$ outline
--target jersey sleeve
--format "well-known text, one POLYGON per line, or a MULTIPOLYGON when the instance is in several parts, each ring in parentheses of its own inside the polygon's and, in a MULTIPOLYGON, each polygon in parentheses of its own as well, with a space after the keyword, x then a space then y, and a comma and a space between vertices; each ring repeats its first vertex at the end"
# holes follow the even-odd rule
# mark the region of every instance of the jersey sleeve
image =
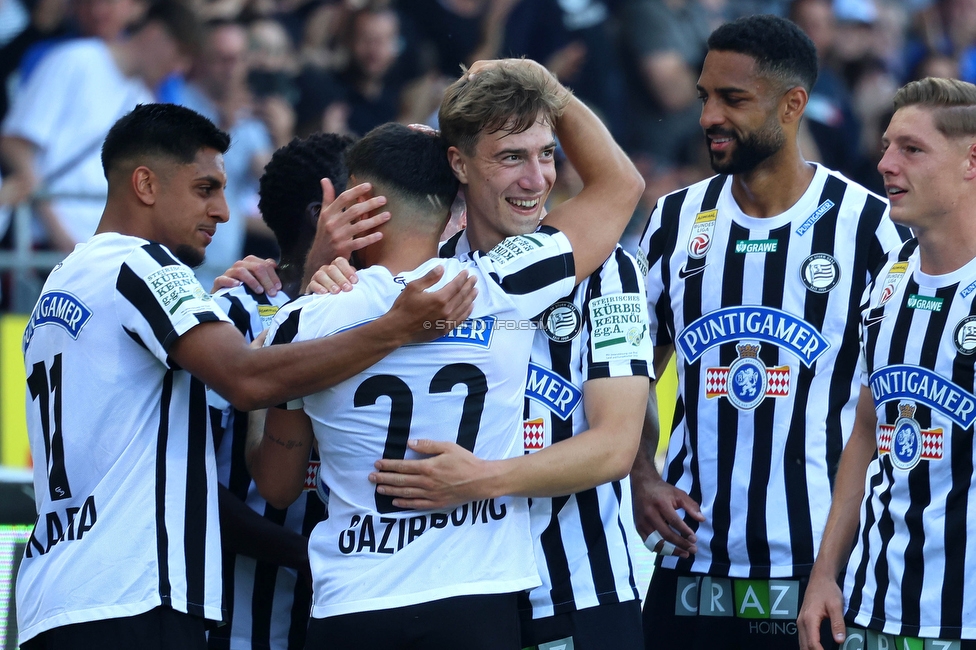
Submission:
POLYGON ((583 365, 583 381, 596 378, 632 376, 653 376, 653 351, 648 334, 648 322, 647 301, 643 277, 636 260, 619 246, 600 269, 590 277, 586 287, 584 312, 586 339, 586 361, 583 365))
POLYGON ((668 233, 662 224, 662 198, 658 202, 651 214, 645 231, 641 239, 637 255, 638 264, 645 269, 645 288, 647 299, 648 336, 653 347, 673 345, 671 335, 663 324, 667 322, 664 313, 669 307, 669 299, 665 290, 663 267, 669 262, 664 253, 668 233))
POLYGON ((116 310, 122 327, 163 363, 169 366, 168 355, 169 351, 178 338, 200 323, 219 321, 230 322, 229 318, 200 284, 190 268, 180 262, 164 247, 155 243, 147 243, 130 253, 119 270, 115 296, 116 310))
POLYGON ((516 311, 526 318, 532 319, 554 302, 570 293, 575 285, 575 265, 570 242, 564 234, 552 227, 545 226, 531 234, 507 238, 486 254, 475 256, 476 262, 511 300, 516 311))

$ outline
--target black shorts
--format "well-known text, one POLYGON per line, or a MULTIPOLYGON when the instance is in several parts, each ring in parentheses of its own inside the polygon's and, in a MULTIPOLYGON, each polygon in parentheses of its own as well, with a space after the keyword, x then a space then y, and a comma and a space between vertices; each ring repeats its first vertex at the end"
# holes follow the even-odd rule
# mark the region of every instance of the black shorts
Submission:
POLYGON ((310 650, 370 650, 421 649, 440 650, 448 648, 463 648, 467 650, 519 650, 519 622, 516 593, 455 597, 404 607, 347 614, 324 618, 310 618, 306 646, 310 650))
MULTIPOLYGON (((642 611, 646 649, 681 648, 685 650, 795 650, 798 646, 796 618, 807 583, 807 577, 750 580, 694 574, 655 567, 642 611)), ((827 650, 837 647, 830 635, 829 624, 826 620, 821 629, 822 645, 827 650)))
POLYGON ((531 612, 522 610, 522 648, 538 648, 544 650, 565 644, 566 650, 641 650, 644 646, 639 599, 621 603, 603 605, 538 619, 530 619, 531 612))
POLYGON ((73 624, 47 630, 21 645, 21 650, 104 650, 108 648, 115 650, 206 650, 205 620, 199 617, 179 612, 169 607, 162 606, 138 615, 73 624))

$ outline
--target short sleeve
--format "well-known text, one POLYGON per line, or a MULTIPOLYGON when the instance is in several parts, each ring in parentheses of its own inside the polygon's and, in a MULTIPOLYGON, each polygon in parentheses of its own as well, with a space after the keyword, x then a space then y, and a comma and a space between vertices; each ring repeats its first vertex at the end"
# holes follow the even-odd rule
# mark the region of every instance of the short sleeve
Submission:
POLYGON ((148 243, 132 251, 121 266, 116 284, 116 310, 121 324, 132 336, 136 337, 162 362, 168 365, 168 352, 178 338, 200 323, 220 321, 230 322, 229 318, 200 284, 190 268, 180 262, 164 247, 155 243, 148 243))
POLYGON ((509 297, 517 311, 524 317, 532 319, 554 302, 570 293, 575 285, 575 265, 571 245, 567 237, 555 228, 544 226, 534 233, 507 238, 484 255, 475 255, 476 262, 509 297))
POLYGON ((618 247, 600 269, 590 277, 586 290, 584 313, 586 337, 586 362, 583 368, 583 381, 596 378, 632 376, 653 376, 653 351, 648 334, 648 314, 644 280, 636 260, 622 249, 618 247))
POLYGON ((667 346, 673 343, 667 328, 661 326, 665 321, 661 314, 668 309, 668 297, 665 291, 662 266, 669 262, 663 254, 667 234, 662 227, 662 198, 651 214, 644 234, 641 239, 637 255, 638 266, 645 270, 644 284, 647 299, 648 335, 652 346, 667 346))

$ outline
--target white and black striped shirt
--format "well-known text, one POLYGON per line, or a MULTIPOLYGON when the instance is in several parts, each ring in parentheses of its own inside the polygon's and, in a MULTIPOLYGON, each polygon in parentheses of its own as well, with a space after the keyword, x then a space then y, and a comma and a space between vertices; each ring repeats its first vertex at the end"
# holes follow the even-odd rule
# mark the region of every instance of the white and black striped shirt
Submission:
POLYGON ((223 617, 216 472, 204 384, 170 362, 168 351, 178 338, 199 323, 228 320, 190 271, 163 246, 116 233, 104 233, 79 246, 49 276, 23 337, 28 380, 27 413, 39 516, 19 572, 17 587, 18 623, 21 643, 52 627, 139 614, 161 605, 216 621, 223 617))
POLYGON ((482 459, 505 459, 522 453, 521 408, 532 338, 531 319, 575 285, 575 266, 568 238, 551 228, 530 235, 508 238, 486 254, 474 253, 461 259, 433 260, 395 277, 379 265, 360 271, 356 290, 336 295, 302 297, 285 306, 274 319, 266 345, 327 336, 386 314, 404 286, 439 265, 445 268, 442 286, 464 269, 477 279, 478 292, 470 318, 434 342, 401 347, 371 367, 333 387, 304 398, 304 409, 311 420, 322 459, 322 476, 331 489, 328 518, 313 530, 308 547, 313 579, 313 617, 320 618, 358 612, 402 607, 456 596, 517 592, 540 584, 532 550, 527 498, 505 497, 470 502, 448 511, 407 510, 393 505, 391 496, 379 494, 367 478, 377 458, 418 458, 406 445, 409 437, 455 441, 482 459))
MULTIPOLYGON (((631 256, 618 247, 604 265, 549 308, 540 319, 541 328, 536 331, 529 365, 523 416, 523 446, 528 454, 589 429, 582 402, 585 382, 598 377, 652 376, 652 351, 643 329, 646 325, 646 312, 627 310, 635 318, 626 328, 639 327, 642 335, 637 346, 624 341, 620 348, 628 353, 613 359, 605 358, 605 342, 618 337, 623 330, 611 325, 614 334, 593 336, 594 327, 607 331, 602 312, 623 312, 617 305, 639 305, 645 298, 642 273, 631 256)), ((535 553, 543 585, 532 590, 521 606, 532 611, 532 618, 542 618, 592 607, 639 599, 625 530, 633 527, 629 477, 567 496, 530 499, 530 512, 535 553)), ((469 253, 471 246, 463 230, 441 246, 442 257, 469 253)))
POLYGON ((657 346, 675 346, 680 389, 663 477, 699 502, 706 522, 687 521, 697 535, 698 554, 686 561, 672 556, 659 561, 663 566, 719 575, 760 578, 808 574, 824 527, 836 465, 852 424, 857 393, 858 321, 860 299, 873 271, 884 261, 884 253, 901 242, 888 216, 886 202, 835 172, 818 165, 812 182, 800 200, 785 213, 769 218, 750 218, 740 210, 731 193, 731 177, 718 175, 660 199, 640 244, 649 265, 647 280, 652 338, 657 346))
POLYGON ((848 619, 861 626, 895 635, 947 639, 976 639, 976 486, 973 481, 976 464, 973 440, 976 413, 976 259, 949 275, 933 276, 921 273, 915 239, 894 253, 871 288, 862 322, 864 382, 870 387, 877 412, 878 454, 867 470, 860 528, 844 579, 848 619))
MULTIPOLYGON (((250 650, 255 647, 276 650, 299 650, 304 647, 308 616, 311 605, 311 589, 298 576, 295 570, 241 555, 225 554, 224 559, 224 577, 229 623, 208 633, 208 646, 215 650, 250 650)), ((267 519, 307 538, 316 524, 326 516, 326 508, 314 489, 318 464, 317 457, 311 462, 305 494, 284 511, 271 506, 261 497, 246 467, 245 450, 248 422, 247 413, 236 410, 211 390, 208 394, 217 458, 218 481, 239 499, 267 519)), ((250 341, 269 326, 274 315, 290 299, 283 291, 270 298, 266 293, 256 294, 245 285, 215 293, 214 298, 242 334, 250 341)))

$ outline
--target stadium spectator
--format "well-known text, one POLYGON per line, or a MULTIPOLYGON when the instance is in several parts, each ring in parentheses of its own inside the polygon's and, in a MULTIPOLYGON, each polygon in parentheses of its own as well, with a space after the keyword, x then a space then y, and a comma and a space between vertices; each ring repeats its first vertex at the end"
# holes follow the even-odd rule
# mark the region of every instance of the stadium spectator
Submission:
POLYGON ((219 229, 209 247, 206 262, 195 270, 203 286, 210 286, 217 275, 242 257, 246 231, 255 228, 251 223, 259 221, 257 206, 258 181, 266 163, 270 160, 273 147, 267 127, 256 117, 252 104, 252 97, 247 85, 248 71, 248 35, 244 26, 231 22, 217 22, 208 26, 202 49, 194 64, 188 83, 184 85, 179 103, 207 117, 231 135, 231 147, 223 158, 228 181, 225 193, 230 211, 230 220, 219 229))
POLYGON ((107 185, 99 163, 99 148, 109 128, 118 118, 138 104, 153 101, 152 88, 171 72, 187 68, 200 43, 200 27, 194 13, 174 0, 164 0, 149 9, 142 24, 128 38, 110 44, 98 39, 79 39, 59 45, 47 54, 20 93, 4 122, 0 142, 0 157, 9 170, 0 187, 0 205, 14 205, 36 196, 35 209, 45 228, 51 246, 66 253, 93 235, 101 214, 107 185))

